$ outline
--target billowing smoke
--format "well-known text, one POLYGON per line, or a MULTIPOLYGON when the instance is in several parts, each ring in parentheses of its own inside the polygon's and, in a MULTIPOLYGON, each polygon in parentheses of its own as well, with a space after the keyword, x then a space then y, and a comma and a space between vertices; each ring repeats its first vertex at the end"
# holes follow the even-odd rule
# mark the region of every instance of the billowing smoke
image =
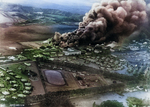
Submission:
POLYGON ((114 41, 119 42, 119 38, 121 38, 125 36, 128 36, 136 30, 140 24, 141 24, 146 21, 147 17, 146 10, 146 4, 144 0, 102 0, 101 3, 94 3, 90 11, 88 13, 87 12, 83 18, 83 22, 80 22, 79 24, 79 28, 73 32, 65 33, 61 35, 62 34, 56 33, 54 37, 54 38, 61 47, 69 47, 76 46, 76 45, 84 43, 89 44, 95 44, 99 43, 100 44, 105 42, 114 41))

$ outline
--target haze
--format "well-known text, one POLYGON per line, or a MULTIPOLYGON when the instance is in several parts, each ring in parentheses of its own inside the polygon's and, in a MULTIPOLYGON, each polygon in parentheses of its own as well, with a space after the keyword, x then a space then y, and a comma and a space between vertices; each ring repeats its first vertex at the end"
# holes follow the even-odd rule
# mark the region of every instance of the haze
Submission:
POLYGON ((50 0, 52 1, 48 0, 1 0, 1 2, 13 3, 18 4, 22 4, 26 5, 42 7, 46 6, 47 8, 47 6, 52 4, 67 5, 73 5, 71 6, 76 5, 91 6, 93 6, 91 5, 95 2, 100 2, 100 0, 88 0, 88 3, 87 0, 73 0, 75 1, 67 0, 50 0))

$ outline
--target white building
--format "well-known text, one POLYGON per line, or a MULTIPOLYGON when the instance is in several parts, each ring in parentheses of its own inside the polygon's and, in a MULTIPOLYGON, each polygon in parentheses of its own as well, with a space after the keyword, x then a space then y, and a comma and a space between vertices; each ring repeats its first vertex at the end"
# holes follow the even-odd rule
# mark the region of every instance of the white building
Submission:
POLYGON ((81 53, 82 52, 73 48, 68 48, 67 50, 63 51, 65 55, 68 55, 66 56, 71 55, 80 55, 81 53))

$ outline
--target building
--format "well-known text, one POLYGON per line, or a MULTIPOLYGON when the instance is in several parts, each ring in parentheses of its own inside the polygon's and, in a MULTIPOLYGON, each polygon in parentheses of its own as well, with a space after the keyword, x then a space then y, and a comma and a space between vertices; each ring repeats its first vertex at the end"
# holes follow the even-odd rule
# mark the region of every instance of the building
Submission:
POLYGON ((81 53, 82 52, 73 48, 68 48, 67 50, 63 51, 65 55, 68 55, 66 56, 71 55, 80 55, 81 53))

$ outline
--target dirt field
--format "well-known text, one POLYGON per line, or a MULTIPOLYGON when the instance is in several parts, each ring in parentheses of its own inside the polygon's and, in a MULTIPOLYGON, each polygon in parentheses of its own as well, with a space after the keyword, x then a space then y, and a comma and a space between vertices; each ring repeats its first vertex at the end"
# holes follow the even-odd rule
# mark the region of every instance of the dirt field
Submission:
MULTIPOLYGON (((106 85, 111 85, 107 83, 107 81, 102 77, 104 76, 94 75, 92 75, 82 77, 87 79, 88 80, 83 80, 87 82, 84 84, 89 84, 89 87, 85 86, 87 85, 82 85, 78 82, 81 82, 82 84, 82 80, 77 80, 77 78, 73 76, 75 73, 70 72, 63 70, 61 70, 61 74, 62 73, 64 78, 66 82, 66 85, 62 86, 58 86, 50 84, 47 82, 45 77, 44 77, 45 79, 45 89, 46 93, 49 92, 54 92, 61 91, 72 90, 81 89, 94 87, 98 87, 106 85), (97 82, 95 82, 96 79, 100 80, 97 82)), ((42 75, 45 76, 44 75, 43 71, 45 70, 42 70, 42 75)))
POLYGON ((18 43, 18 42, 22 42, 37 41, 48 39, 48 38, 53 37, 54 33, 51 28, 45 26, 31 25, 29 26, 13 26, 5 28, 0 28, 0 53, 2 53, 2 55, 11 55, 19 53, 23 48, 27 48, 26 47, 18 43))
POLYGON ((44 95, 45 93, 45 91, 41 80, 39 72, 35 63, 33 62, 28 61, 33 65, 29 68, 38 74, 37 78, 34 79, 36 80, 31 79, 31 83, 34 88, 33 87, 33 91, 30 96, 37 95, 44 95))

